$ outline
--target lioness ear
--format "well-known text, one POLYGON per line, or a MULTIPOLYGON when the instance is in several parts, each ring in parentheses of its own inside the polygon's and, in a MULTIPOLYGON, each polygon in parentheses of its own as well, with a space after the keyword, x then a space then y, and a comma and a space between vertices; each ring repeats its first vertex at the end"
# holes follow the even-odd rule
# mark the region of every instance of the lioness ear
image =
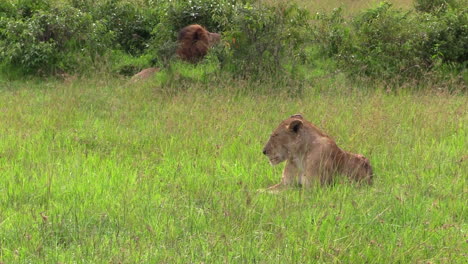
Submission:
POLYGON ((297 133, 302 126, 303 125, 303 121, 301 120, 295 119, 297 120, 294 120, 289 124, 288 129, 289 129, 294 132, 297 133))

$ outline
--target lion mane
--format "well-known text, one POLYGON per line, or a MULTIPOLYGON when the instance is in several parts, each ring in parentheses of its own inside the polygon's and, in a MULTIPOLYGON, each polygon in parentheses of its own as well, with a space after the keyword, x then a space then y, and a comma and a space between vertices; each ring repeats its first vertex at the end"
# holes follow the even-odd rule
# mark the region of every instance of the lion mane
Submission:
POLYGON ((176 52, 179 57, 183 60, 190 62, 195 63, 199 61, 205 57, 209 49, 209 48, 220 41, 220 34, 216 33, 212 33, 208 31, 203 27, 197 24, 187 26, 180 30, 178 37, 179 46, 176 52))

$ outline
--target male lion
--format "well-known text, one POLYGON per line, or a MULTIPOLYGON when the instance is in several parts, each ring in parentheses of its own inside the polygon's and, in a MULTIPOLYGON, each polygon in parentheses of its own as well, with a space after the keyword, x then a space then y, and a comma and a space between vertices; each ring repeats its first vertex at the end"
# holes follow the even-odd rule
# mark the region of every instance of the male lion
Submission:
POLYGON ((203 58, 207 53, 209 48, 220 41, 221 35, 217 33, 212 33, 208 31, 200 25, 195 24, 187 26, 180 30, 178 38, 179 46, 176 52, 178 56, 182 59, 193 63, 197 62, 203 58))
POLYGON ((263 154, 267 155, 271 164, 276 165, 286 160, 287 162, 284 169, 281 182, 268 188, 268 190, 277 190, 289 185, 293 184, 297 176, 299 184, 305 187, 310 187, 313 183, 330 184, 336 174, 342 174, 346 175, 351 179, 359 182, 363 181, 371 185, 373 176, 369 160, 362 155, 348 152, 343 150, 336 145, 335 141, 322 132, 311 123, 307 121, 300 115, 294 115, 283 121, 273 132, 263 150, 263 154))

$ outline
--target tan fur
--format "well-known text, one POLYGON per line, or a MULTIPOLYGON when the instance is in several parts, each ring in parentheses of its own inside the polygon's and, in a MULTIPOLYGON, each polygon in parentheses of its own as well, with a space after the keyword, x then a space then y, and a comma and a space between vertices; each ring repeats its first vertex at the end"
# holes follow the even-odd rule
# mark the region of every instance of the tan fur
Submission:
POLYGON ((194 24, 196 25, 190 25, 182 29, 179 33, 178 40, 179 46, 176 52, 179 57, 184 60, 194 63, 200 61, 208 52, 209 48, 220 41, 220 34, 216 33, 212 33, 208 31, 200 25, 194 24))
POLYGON ((151 67, 152 68, 147 68, 141 71, 133 76, 132 75, 131 81, 134 82, 138 82, 138 81, 147 79, 151 77, 157 72, 161 69, 157 68, 151 67))
POLYGON ((362 155, 348 152, 343 150, 336 145, 335 141, 322 132, 311 123, 307 121, 300 115, 294 115, 283 121, 273 132, 263 151, 273 166, 286 160, 286 165, 284 169, 281 182, 269 188, 271 190, 279 189, 285 186, 293 184, 296 180, 304 187, 308 187, 315 183, 326 184, 331 183, 336 174, 342 174, 357 182, 365 182, 371 184, 373 175, 369 160, 362 155))

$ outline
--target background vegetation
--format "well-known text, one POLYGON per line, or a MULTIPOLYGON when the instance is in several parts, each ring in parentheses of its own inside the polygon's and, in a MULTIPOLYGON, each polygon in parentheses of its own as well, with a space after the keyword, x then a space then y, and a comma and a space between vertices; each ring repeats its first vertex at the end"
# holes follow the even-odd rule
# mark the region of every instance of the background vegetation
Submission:
POLYGON ((274 74, 301 81, 310 78, 309 72, 328 74, 340 71, 353 78, 386 80, 398 85, 410 80, 442 79, 460 79, 466 86, 468 53, 468 10, 466 0, 434 1, 418 0, 414 2, 414 8, 404 1, 393 1, 406 8, 395 7, 391 2, 376 3, 366 9, 356 9, 355 5, 342 5, 332 10, 323 7, 323 1, 312 1, 310 8, 322 3, 316 10, 307 9, 289 1, 221 0, 168 1, 162 0, 143 0, 139 1, 113 0, 92 1, 88 0, 7 0, 0 3, 0 57, 3 71, 10 75, 14 72, 47 76, 64 73, 85 75, 96 71, 132 75, 145 67, 154 66, 167 68, 174 59, 177 31, 185 25, 196 23, 206 26, 210 31, 223 33, 223 42, 213 52, 208 62, 217 68, 216 72, 228 73, 235 78, 262 78, 274 74))
POLYGON ((468 248, 468 187, 468 99, 466 95, 466 67, 467 5, 462 1, 395 0, 389 2, 342 0, 316 1, 240 1, 8 0, 0 3, 0 263, 404 263, 466 263, 468 248), (271 167, 261 151, 271 131, 282 120, 294 113, 301 113, 335 139, 343 149, 363 154, 371 160, 376 176, 373 186, 356 186, 341 178, 332 186, 307 190, 293 188, 276 195, 256 191, 279 182, 283 165, 271 167), (177 30, 187 23, 200 23, 223 34, 223 41, 198 65, 185 64, 173 57, 177 30), (126 77, 148 66, 161 67, 161 71, 145 82, 130 83, 126 77))

